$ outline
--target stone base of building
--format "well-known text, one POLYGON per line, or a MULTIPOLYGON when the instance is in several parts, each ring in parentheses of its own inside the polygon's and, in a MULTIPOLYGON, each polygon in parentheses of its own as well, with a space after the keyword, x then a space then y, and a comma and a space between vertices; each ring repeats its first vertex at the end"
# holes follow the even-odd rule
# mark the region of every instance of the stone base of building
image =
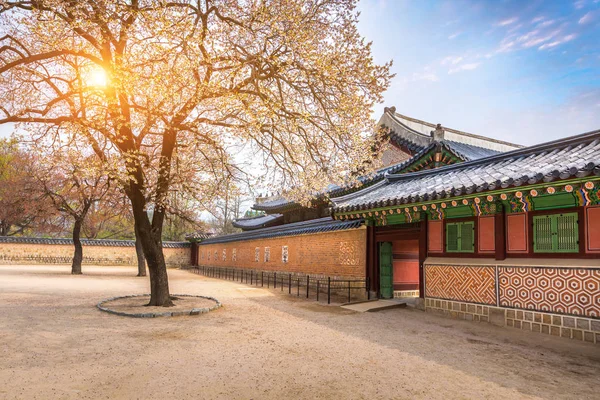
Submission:
POLYGON ((593 343, 600 344, 600 320, 588 318, 525 310, 520 310, 441 299, 426 298, 425 303, 425 311, 460 319, 483 322, 488 322, 500 326, 514 327, 519 329, 593 343))
POLYGON ((393 297, 396 298, 418 297, 420 296, 420 294, 419 290, 405 290, 401 291, 394 291, 393 297))

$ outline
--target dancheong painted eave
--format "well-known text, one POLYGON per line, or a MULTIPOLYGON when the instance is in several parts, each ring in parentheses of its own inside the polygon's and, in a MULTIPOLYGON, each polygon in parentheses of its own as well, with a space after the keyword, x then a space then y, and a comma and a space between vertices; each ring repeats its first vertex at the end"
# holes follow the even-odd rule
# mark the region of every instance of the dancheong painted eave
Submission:
POLYGON ((512 151, 480 159, 447 166, 436 169, 395 175, 387 175, 385 180, 376 185, 349 195, 332 199, 335 205, 334 210, 335 214, 399 205, 410 205, 421 202, 433 201, 498 190, 508 190, 522 186, 548 183, 564 180, 589 177, 594 180, 600 175, 600 130, 584 134, 512 151))

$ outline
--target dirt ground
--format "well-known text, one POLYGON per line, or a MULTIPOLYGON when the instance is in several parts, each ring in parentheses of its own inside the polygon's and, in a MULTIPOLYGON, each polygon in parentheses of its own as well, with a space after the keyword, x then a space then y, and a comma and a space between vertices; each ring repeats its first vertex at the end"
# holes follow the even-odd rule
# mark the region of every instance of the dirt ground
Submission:
POLYGON ((215 296, 225 305, 220 309, 201 316, 147 319, 125 318, 101 312, 94 306, 102 299, 119 295, 145 293, 149 286, 147 278, 136 278, 134 268, 84 266, 84 276, 70 276, 68 266, 0 266, 0 399, 121 399, 210 399, 315 398, 472 399, 491 398, 600 399, 600 346, 507 328, 499 329, 486 324, 454 320, 409 309, 398 309, 362 314, 289 296, 276 291, 250 287, 239 283, 206 278, 184 271, 170 270, 171 292, 215 296))

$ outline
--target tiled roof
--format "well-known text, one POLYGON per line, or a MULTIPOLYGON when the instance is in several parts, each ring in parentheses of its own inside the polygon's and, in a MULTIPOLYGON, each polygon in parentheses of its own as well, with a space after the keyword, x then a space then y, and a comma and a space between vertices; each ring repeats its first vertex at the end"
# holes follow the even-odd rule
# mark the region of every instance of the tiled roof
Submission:
POLYGON ((224 243, 228 242, 268 238, 325 232, 359 228, 363 222, 359 219, 351 221, 336 221, 329 217, 271 227, 265 228, 234 234, 215 237, 202 241, 200 245, 207 244, 224 243))
POLYGON ((335 211, 339 212, 350 211, 432 200, 498 189, 591 175, 600 175, 600 130, 589 133, 496 155, 434 169, 402 174, 388 174, 386 179, 368 188, 349 195, 332 199, 335 205, 335 211))
POLYGON ((280 197, 272 200, 262 201, 264 202, 254 204, 252 207, 255 210, 270 212, 282 211, 294 208, 301 206, 297 203, 280 197))
POLYGON ((442 140, 440 143, 445 147, 452 152, 458 157, 464 161, 469 161, 500 154, 501 152, 496 150, 490 149, 485 148, 473 145, 462 143, 457 142, 449 140, 442 140))
POLYGON ((233 221, 233 226, 246 230, 250 230, 262 228, 271 225, 280 221, 283 219, 283 214, 269 214, 248 218, 243 218, 233 221))
MULTIPOLYGON (((389 129, 390 141, 397 146, 410 152, 412 157, 397 164, 385 167, 368 176, 364 176, 357 178, 361 186, 370 186, 384 179, 385 174, 394 174, 405 169, 439 145, 444 147, 462 161, 471 161, 499 154, 505 151, 521 148, 522 146, 457 130, 443 127, 445 139, 437 140, 428 132, 436 129, 436 125, 431 123, 412 118, 396 113, 394 108, 386 108, 379 124, 389 129)), ((296 203, 282 198, 278 198, 253 205, 253 209, 269 212, 280 212, 301 206, 296 203)), ((343 187, 336 186, 324 192, 329 197, 336 197, 358 190, 354 187, 347 186, 343 187)))
MULTIPOLYGON (((73 245, 73 240, 66 238, 44 238, 24 237, 0 236, 0 243, 32 244, 51 245, 73 245)), ((131 240, 96 239, 81 239, 82 245, 85 246, 95 246, 118 247, 135 247, 135 241, 131 240)), ((186 242, 169 242, 165 241, 162 246, 165 248, 181 248, 190 247, 190 243, 186 242)))
POLYGON ((401 140, 400 144, 407 141, 412 144, 421 148, 425 147, 435 139, 430 132, 439 130, 442 133, 438 140, 449 140, 455 142, 492 150, 499 152, 511 151, 523 147, 519 145, 487 137, 466 132, 431 123, 413 118, 397 113, 395 107, 385 108, 382 116, 379 121, 379 126, 384 126, 390 131, 390 137, 394 143, 401 140))
MULTIPOLYGON (((418 163, 422 157, 426 155, 439 144, 445 148, 461 160, 466 161, 470 161, 499 154, 500 152, 471 145, 445 140, 438 142, 433 142, 419 151, 410 158, 399 163, 377 170, 374 175, 359 177, 358 180, 362 186, 369 186, 384 179, 386 174, 394 174, 407 168, 413 164, 418 163)), ((339 186, 326 193, 331 197, 336 197, 348 192, 349 188, 339 186)))

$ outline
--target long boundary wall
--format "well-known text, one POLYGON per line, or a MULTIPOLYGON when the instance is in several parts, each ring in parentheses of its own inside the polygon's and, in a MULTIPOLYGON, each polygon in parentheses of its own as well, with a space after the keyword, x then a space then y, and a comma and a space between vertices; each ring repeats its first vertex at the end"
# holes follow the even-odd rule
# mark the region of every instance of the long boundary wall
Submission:
POLYGON ((365 278, 366 261, 366 227, 361 228, 329 232, 247 240, 232 242, 208 244, 200 244, 198 251, 198 265, 221 267, 241 268, 246 269, 332 276, 365 278))
MULTIPOLYGON (((0 264, 71 264, 74 250, 72 239, 52 239, 9 237, 0 237, 0 264)), ((83 265, 126 265, 137 266, 137 260, 134 241, 124 240, 82 240, 83 250, 83 265)), ((190 265, 191 257, 191 244, 186 242, 163 242, 163 250, 167 267, 181 267, 190 265)))

